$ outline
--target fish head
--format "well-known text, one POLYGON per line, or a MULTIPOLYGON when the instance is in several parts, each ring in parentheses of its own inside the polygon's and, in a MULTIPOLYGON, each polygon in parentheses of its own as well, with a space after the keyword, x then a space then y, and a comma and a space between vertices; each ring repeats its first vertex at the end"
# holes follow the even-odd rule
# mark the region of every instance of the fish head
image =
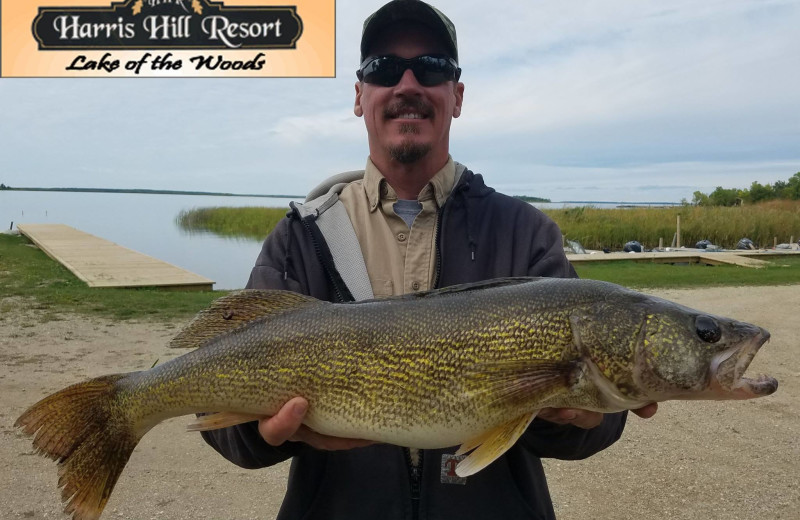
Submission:
POLYGON ((747 399, 769 395, 777 390, 778 383, 774 378, 762 375, 754 378, 745 377, 745 373, 757 352, 770 338, 769 332, 759 326, 694 310, 671 302, 654 299, 646 304, 644 320, 634 368, 639 387, 655 400, 678 399, 747 399))
POLYGON ((749 379, 744 374, 760 347, 768 341, 770 333, 759 326, 702 312, 662 299, 632 291, 622 291, 595 302, 575 313, 571 320, 574 340, 578 348, 591 363, 602 385, 621 407, 638 404, 676 399, 747 399, 769 395, 777 390, 778 382, 767 375, 749 379))

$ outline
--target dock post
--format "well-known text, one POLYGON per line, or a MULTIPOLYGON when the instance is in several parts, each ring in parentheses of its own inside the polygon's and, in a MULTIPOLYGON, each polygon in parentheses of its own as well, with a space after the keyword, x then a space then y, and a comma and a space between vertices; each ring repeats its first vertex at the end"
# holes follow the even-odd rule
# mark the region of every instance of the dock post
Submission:
POLYGON ((680 215, 677 215, 677 221, 676 242, 676 248, 680 248, 681 246, 680 225, 680 215))

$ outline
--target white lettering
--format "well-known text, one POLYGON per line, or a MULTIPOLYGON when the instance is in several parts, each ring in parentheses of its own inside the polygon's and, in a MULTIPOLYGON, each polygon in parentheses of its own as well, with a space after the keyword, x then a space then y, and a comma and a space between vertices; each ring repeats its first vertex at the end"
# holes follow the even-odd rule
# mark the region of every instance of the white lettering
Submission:
POLYGON ((121 39, 132 38, 135 36, 134 23, 124 23, 123 18, 119 17, 116 23, 80 23, 80 15, 62 15, 55 18, 53 22, 53 27, 59 34, 59 39, 69 39, 73 40, 97 38, 101 37, 108 38, 114 37, 121 39))
POLYGON ((234 43, 231 39, 264 38, 271 36, 276 38, 281 36, 281 22, 279 18, 273 22, 239 23, 231 22, 225 16, 216 15, 203 18, 201 27, 202 31, 209 36, 209 40, 221 40, 228 48, 237 48, 241 46, 241 42, 234 43))

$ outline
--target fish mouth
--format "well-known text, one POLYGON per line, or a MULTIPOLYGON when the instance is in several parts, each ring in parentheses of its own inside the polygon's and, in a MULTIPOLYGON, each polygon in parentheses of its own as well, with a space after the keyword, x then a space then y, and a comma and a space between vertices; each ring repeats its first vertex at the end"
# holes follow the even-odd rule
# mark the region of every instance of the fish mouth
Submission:
POLYGON ((765 396, 773 393, 777 390, 778 382, 775 378, 765 375, 759 375, 754 378, 744 377, 745 373, 759 349, 769 340, 770 336, 769 332, 760 327, 758 333, 743 344, 728 350, 717 355, 711 363, 711 391, 720 399, 747 399, 765 396))

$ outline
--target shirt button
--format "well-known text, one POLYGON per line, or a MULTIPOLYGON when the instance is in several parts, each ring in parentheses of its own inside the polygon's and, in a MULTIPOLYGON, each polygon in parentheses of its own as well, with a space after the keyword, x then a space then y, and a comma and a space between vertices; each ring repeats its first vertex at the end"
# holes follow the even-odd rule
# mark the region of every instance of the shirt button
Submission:
POLYGON ((420 289, 420 283, 417 281, 413 281, 415 282, 412 282, 411 286, 414 291, 416 291, 420 289))
POLYGON ((407 237, 406 233, 401 232, 396 235, 397 240, 401 242, 405 241, 407 237))

